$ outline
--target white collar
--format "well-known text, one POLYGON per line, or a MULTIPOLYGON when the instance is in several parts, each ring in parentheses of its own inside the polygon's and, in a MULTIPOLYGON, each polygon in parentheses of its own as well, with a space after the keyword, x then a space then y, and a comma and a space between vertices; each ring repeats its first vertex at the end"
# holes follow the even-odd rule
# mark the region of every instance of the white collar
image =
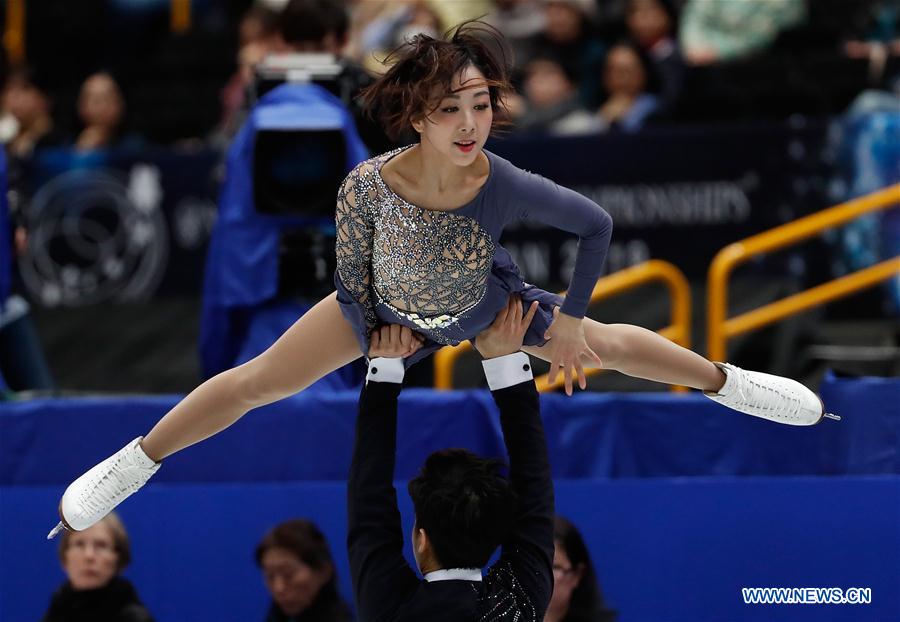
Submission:
POLYGON ((441 569, 424 574, 424 578, 426 582, 441 581, 449 580, 482 581, 481 569, 475 568, 452 568, 448 569, 441 569))

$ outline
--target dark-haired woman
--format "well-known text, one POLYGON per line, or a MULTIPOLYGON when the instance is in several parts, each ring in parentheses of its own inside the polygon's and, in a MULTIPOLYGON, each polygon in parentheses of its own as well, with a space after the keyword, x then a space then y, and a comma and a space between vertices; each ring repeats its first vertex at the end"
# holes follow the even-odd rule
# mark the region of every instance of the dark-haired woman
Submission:
POLYGON ((255 559, 262 572, 265 583, 273 601, 264 622, 350 622, 352 618, 349 608, 341 599, 338 593, 333 560, 325 536, 315 524, 307 520, 295 519, 277 525, 266 534, 256 548, 255 559))
POLYGON ((619 43, 610 49, 605 62, 603 82, 607 96, 599 110, 598 115, 606 129, 616 129, 627 132, 637 131, 660 109, 661 103, 659 97, 651 91, 651 76, 653 69, 645 53, 632 43, 619 43))
POLYGON ((557 514, 554 523, 554 535, 555 551, 553 565, 554 587, 550 603, 544 618, 544 622, 613 622, 616 618, 616 613, 605 606, 590 554, 579 530, 567 519, 557 514))
POLYGON ((368 353, 369 334, 378 324, 406 325, 416 332, 404 357, 408 365, 446 345, 473 338, 491 323, 513 293, 539 308, 525 338, 526 351, 551 363, 551 379, 563 372, 568 395, 572 393, 573 374, 584 389, 584 366, 601 366, 641 378, 702 389, 713 399, 746 413, 789 424, 811 425, 823 418, 821 403, 813 393, 795 381, 710 362, 649 330, 634 326, 601 324, 584 316, 596 280, 600 275, 611 235, 612 221, 604 210, 582 195, 521 169, 482 148, 495 126, 505 122, 504 93, 510 90, 505 61, 496 54, 503 40, 496 32, 467 23, 445 41, 419 36, 395 53, 393 66, 367 90, 366 101, 393 135, 410 126, 420 135, 419 143, 366 160, 352 170, 337 193, 337 292, 320 301, 263 354, 202 384, 164 416, 145 438, 138 438, 71 484, 60 503, 61 527, 86 528, 148 480, 164 457, 221 431, 251 409, 296 393, 331 371, 368 353), (573 275, 565 298, 529 285, 498 240, 506 224, 527 218, 577 234, 580 239, 573 275), (493 36, 495 45, 484 42, 484 35, 493 36))

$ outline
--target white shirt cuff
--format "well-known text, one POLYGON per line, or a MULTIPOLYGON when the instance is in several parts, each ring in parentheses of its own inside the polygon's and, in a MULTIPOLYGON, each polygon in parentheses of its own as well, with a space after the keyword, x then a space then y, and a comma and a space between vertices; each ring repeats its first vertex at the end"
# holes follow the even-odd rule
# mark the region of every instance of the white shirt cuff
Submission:
POLYGON ((402 383, 404 378, 405 370, 402 358, 393 358, 377 357, 369 361, 366 383, 370 381, 379 382, 402 383))
POLYGON ((529 356, 522 351, 491 359, 483 360, 482 363, 489 387, 492 391, 509 387, 514 385, 533 380, 533 375, 529 356))

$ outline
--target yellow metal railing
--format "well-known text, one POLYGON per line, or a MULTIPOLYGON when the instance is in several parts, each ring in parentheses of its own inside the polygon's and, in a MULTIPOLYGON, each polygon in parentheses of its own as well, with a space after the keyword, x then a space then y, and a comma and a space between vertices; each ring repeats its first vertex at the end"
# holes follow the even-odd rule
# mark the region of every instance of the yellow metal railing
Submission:
POLYGON ((753 257, 783 248, 809 238, 823 231, 843 224, 867 213, 891 208, 900 204, 900 183, 879 191, 802 218, 727 246, 718 253, 711 264, 708 276, 707 330, 709 358, 714 361, 726 360, 728 339, 737 335, 752 331, 790 316, 869 287, 900 273, 900 255, 848 275, 731 318, 727 318, 728 298, 728 279, 733 270, 753 257))
POLYGON ((170 17, 170 30, 175 33, 180 34, 187 32, 191 26, 191 0, 171 0, 170 17))
POLYGON ((22 64, 25 60, 25 10, 25 0, 6 0, 5 25, 3 39, 3 44, 6 51, 9 64, 13 66, 22 64))
MULTIPOLYGON (((683 347, 690 347, 691 298, 689 285, 683 273, 670 263, 659 260, 651 260, 635 266, 609 275, 598 280, 592 293, 591 302, 596 302, 613 296, 647 283, 660 281, 666 285, 671 297, 671 324, 657 332, 683 347)), ((471 342, 465 341, 454 347, 448 346, 441 349, 435 354, 434 365, 435 371, 434 384, 436 389, 447 390, 453 388, 453 369, 458 358, 472 349, 471 342)), ((560 374, 554 383, 548 382, 546 374, 535 379, 539 391, 547 391, 563 386, 564 378, 560 374)), ((591 368, 584 370, 587 376, 604 370, 591 368)), ((672 387, 677 391, 685 391, 685 387, 672 387)))

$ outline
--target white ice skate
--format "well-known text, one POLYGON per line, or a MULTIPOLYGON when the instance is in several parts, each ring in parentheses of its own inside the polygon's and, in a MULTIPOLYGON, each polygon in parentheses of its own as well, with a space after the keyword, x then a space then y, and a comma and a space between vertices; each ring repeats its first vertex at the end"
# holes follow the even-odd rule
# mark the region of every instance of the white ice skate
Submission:
POLYGON ((825 418, 840 420, 838 416, 825 412, 823 403, 817 395, 799 382, 787 378, 759 372, 747 371, 726 363, 715 363, 726 375, 725 383, 718 393, 705 392, 706 397, 743 413, 763 418, 786 425, 803 426, 815 425, 825 418))
POLYGON ((161 463, 156 463, 146 455, 140 445, 142 437, 138 437, 116 453, 92 468, 69 485, 62 497, 59 506, 60 523, 46 536, 50 540, 64 528, 74 531, 80 531, 88 528, 100 520, 129 496, 141 488, 158 469, 161 463))

